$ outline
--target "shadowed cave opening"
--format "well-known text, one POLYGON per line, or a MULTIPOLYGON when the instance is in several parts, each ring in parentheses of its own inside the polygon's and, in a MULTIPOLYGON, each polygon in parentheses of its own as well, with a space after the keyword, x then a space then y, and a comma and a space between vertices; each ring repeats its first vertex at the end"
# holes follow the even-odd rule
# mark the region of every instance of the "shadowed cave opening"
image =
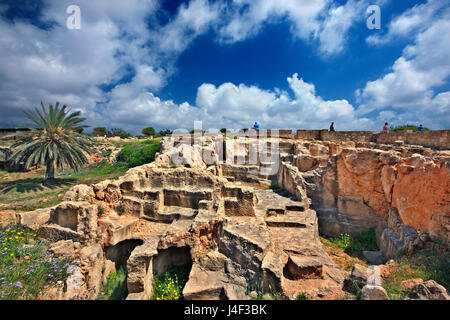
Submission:
POLYGON ((158 276, 163 275, 165 272, 174 267, 184 267, 189 268, 189 273, 192 265, 192 259, 189 246, 184 246, 182 247, 172 247, 165 249, 158 250, 158 255, 153 258, 153 273, 158 276))
POLYGON ((132 251, 138 246, 143 245, 143 240, 137 239, 127 239, 129 240, 124 240, 120 242, 115 245, 108 247, 105 251, 106 259, 113 261, 115 264, 116 271, 122 266, 126 266, 127 261, 130 256, 132 251))
MULTIPOLYGON (((167 277, 172 278, 176 277, 176 285, 180 290, 176 297, 171 297, 175 299, 179 299, 183 300, 182 292, 185 286, 188 281, 192 266, 192 259, 189 246, 185 246, 181 247, 170 247, 166 249, 158 250, 158 255, 153 258, 153 265, 154 285, 157 286, 158 284, 165 286, 167 277)), ((160 292, 154 295, 157 296, 160 292)))

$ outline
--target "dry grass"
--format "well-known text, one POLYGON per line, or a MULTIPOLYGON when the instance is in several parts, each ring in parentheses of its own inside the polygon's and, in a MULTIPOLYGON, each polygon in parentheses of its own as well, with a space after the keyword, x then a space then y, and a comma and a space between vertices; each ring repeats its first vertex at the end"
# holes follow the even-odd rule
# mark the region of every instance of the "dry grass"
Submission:
POLYGON ((71 187, 78 184, 86 184, 88 185, 102 181, 106 179, 113 179, 123 175, 128 169, 105 162, 101 162, 95 164, 89 165, 77 172, 71 169, 67 169, 63 171, 58 170, 56 176, 57 184, 50 187, 43 185, 45 173, 45 169, 39 169, 26 172, 9 172, 4 170, 0 170, 0 210, 29 211, 40 208, 51 207, 61 202, 66 191, 71 187))

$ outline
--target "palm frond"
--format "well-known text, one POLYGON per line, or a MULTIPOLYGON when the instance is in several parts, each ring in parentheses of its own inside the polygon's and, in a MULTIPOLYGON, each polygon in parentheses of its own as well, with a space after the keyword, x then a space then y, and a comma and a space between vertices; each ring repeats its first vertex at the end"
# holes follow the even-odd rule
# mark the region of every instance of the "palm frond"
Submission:
POLYGON ((68 107, 57 102, 54 106, 50 104, 48 109, 41 100, 41 108, 36 108, 24 111, 26 117, 33 125, 33 129, 25 134, 13 145, 14 151, 10 158, 16 163, 22 163, 28 168, 33 165, 42 165, 51 162, 55 163, 57 167, 61 168, 67 165, 76 170, 88 162, 85 153, 91 153, 92 141, 88 136, 80 133, 80 129, 85 127, 82 123, 87 119, 80 117, 80 111, 70 113, 68 107))

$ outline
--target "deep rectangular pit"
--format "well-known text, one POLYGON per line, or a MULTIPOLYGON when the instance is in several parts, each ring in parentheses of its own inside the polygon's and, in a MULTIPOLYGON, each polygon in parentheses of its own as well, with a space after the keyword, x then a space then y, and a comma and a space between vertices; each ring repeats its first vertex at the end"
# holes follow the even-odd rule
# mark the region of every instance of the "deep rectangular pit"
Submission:
POLYGON ((185 246, 183 247, 171 247, 167 249, 158 250, 158 255, 153 258, 153 273, 158 276, 164 274, 168 270, 173 267, 192 266, 192 260, 189 246, 185 246))
POLYGON ((286 208, 287 211, 297 211, 301 212, 305 211, 305 208, 303 206, 297 205, 287 205, 286 208))
POLYGON ((212 200, 212 191, 194 191, 180 190, 164 189, 164 206, 176 206, 197 209, 199 208, 199 202, 202 200, 212 200))

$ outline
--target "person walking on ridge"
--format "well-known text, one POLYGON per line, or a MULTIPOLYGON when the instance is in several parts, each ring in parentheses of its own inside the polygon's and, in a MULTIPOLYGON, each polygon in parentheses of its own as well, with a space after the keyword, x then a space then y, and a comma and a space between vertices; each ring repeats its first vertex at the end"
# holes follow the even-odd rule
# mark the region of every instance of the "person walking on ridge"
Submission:
POLYGON ((331 122, 331 124, 329 130, 331 132, 335 132, 334 126, 334 122, 331 122))
POLYGON ((382 132, 384 133, 388 133, 389 129, 388 127, 388 123, 386 121, 385 124, 383 127, 382 132))

